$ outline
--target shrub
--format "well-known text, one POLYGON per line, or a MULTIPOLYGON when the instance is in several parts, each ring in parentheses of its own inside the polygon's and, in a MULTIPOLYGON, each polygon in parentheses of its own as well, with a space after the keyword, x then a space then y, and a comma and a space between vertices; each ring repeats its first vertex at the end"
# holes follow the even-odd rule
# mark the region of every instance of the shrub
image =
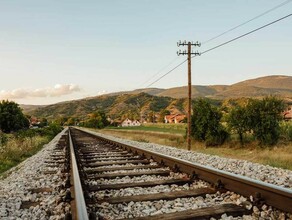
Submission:
POLYGON ((28 120, 22 112, 21 108, 19 107, 17 103, 4 100, 0 102, 0 130, 1 130, 6 133, 9 133, 13 131, 17 131, 29 127, 29 122, 28 120))
POLYGON ((191 133, 193 137, 197 140, 202 141, 206 141, 206 146, 212 146, 219 145, 223 144, 228 136, 227 132, 224 128, 221 123, 222 114, 217 107, 213 106, 205 99, 200 99, 194 102, 193 113, 191 120, 191 133))
POLYGON ((288 141, 292 141, 292 122, 284 122, 280 124, 280 132, 283 138, 288 141))
POLYGON ((260 143, 262 145, 272 145, 276 144, 279 138, 280 134, 280 128, 279 123, 282 119, 282 113, 284 109, 284 101, 275 97, 267 97, 261 100, 250 99, 248 103, 246 108, 247 116, 247 121, 249 129, 252 131, 255 137, 260 143))
POLYGON ((247 114, 246 107, 241 106, 237 105, 239 106, 232 107, 227 117, 227 122, 229 129, 235 132, 239 136, 240 144, 243 145, 244 141, 244 134, 249 130, 247 114))
POLYGON ((0 147, 5 145, 6 144, 8 140, 8 136, 4 133, 0 131, 0 147))

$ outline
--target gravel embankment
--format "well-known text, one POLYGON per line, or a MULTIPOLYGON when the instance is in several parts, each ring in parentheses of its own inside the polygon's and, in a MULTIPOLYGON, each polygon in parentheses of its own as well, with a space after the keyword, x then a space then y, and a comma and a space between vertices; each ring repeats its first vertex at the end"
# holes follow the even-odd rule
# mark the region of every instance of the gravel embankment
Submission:
MULTIPOLYGON (((253 213, 242 217, 233 217, 222 214, 221 219, 254 220, 259 219, 266 220, 270 219, 279 220, 292 219, 291 214, 286 214, 269 206, 265 205, 259 208, 253 206, 248 200, 253 200, 253 198, 247 198, 232 192, 221 193, 217 192, 216 194, 208 195, 204 198, 202 197, 180 198, 173 200, 162 200, 151 202, 134 202, 119 204, 110 204, 105 202, 97 206, 96 215, 110 219, 117 219, 128 218, 152 215, 168 213, 210 206, 217 204, 228 203, 233 203, 238 205, 242 205, 249 209, 252 209, 253 213)), ((191 152, 177 148, 150 143, 143 143, 119 138, 94 132, 92 132, 109 139, 149 150, 183 159, 192 162, 208 166, 236 174, 239 174, 254 179, 263 181, 287 188, 292 188, 292 171, 281 169, 241 160, 231 159, 208 155, 200 153, 191 152)), ((186 184, 182 186, 175 185, 167 186, 160 186, 143 188, 139 187, 116 190, 104 190, 90 194, 99 199, 137 195, 185 190, 207 187, 208 183, 200 181, 190 185, 186 184)), ((145 177, 145 180, 143 176, 132 178, 118 178, 109 180, 102 180, 103 183, 113 183, 140 181, 141 179, 145 181, 152 177, 145 177)), ((155 177, 158 179, 166 177, 155 177)))
POLYGON ((269 183, 283 187, 292 189, 292 171, 260 164, 242 160, 225 158, 217 156, 209 155, 201 153, 191 152, 183 149, 151 143, 146 143, 123 139, 112 136, 90 131, 90 132, 98 134, 100 136, 114 140, 122 143, 131 145, 152 151, 164 154, 175 157, 206 166, 209 166, 217 169, 244 176, 257 180, 269 183))
MULTIPOLYGON (((64 219, 64 213, 70 209, 69 204, 62 202, 62 196, 64 196, 65 192, 59 188, 63 181, 61 177, 60 173, 54 174, 46 174, 43 172, 47 171, 58 170, 58 168, 48 168, 44 161, 49 160, 50 156, 54 151, 53 149, 64 132, 65 130, 59 134, 49 143, 44 146, 43 149, 36 154, 15 167, 8 171, 8 177, 0 181, 0 219, 12 219, 52 219, 64 219), (39 203, 37 206, 25 209, 21 209, 21 205, 26 201, 35 202, 39 203), (47 192, 37 193, 33 193, 30 189, 39 189, 44 188, 51 189, 47 192)), ((62 155, 62 152, 59 152, 58 154, 62 155)))

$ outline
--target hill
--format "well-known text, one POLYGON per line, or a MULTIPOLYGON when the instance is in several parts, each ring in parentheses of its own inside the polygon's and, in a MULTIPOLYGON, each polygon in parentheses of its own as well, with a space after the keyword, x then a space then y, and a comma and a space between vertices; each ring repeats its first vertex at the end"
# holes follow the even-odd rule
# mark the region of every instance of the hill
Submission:
POLYGON ((19 105, 23 110, 25 112, 30 112, 39 108, 47 106, 45 105, 29 105, 21 104, 19 105))
POLYGON ((219 99, 231 98, 252 97, 256 98, 265 96, 270 95, 276 95, 285 98, 292 97, 292 76, 282 76, 278 75, 276 76, 269 76, 252 79, 240 82, 227 87, 224 91, 219 92, 215 94, 212 98, 221 98, 219 99))
MULTIPOLYGON (((81 118, 94 111, 101 110, 105 111, 112 118, 134 117, 138 118, 143 117, 152 112, 158 112, 163 109, 167 109, 174 113, 185 113, 186 105, 187 87, 177 87, 175 88, 165 89, 151 88, 120 92, 99 96, 65 102, 44 106, 20 106, 24 109, 25 113, 38 117, 45 117, 49 119, 64 117, 77 117, 81 118)), ((267 76, 240 82, 229 86, 227 85, 218 85, 202 86, 196 85, 192 86, 192 97, 206 97, 212 99, 220 100, 234 98, 250 97, 257 98, 269 95, 277 95, 286 99, 292 98, 292 76, 267 76)))
MULTIPOLYGON (((230 85, 209 85, 205 86, 199 85, 192 85, 192 98, 201 97, 207 97, 213 99, 240 98, 241 97, 254 97, 252 98, 262 97, 268 95, 277 95, 283 97, 292 97, 292 76, 272 75, 244 81, 230 85)), ((108 94, 109 96, 113 95, 126 94, 137 94, 143 92, 151 95, 160 96, 165 96, 175 98, 186 98, 188 93, 187 90, 187 85, 182 87, 178 87, 166 89, 152 88, 141 89, 130 91, 125 91, 117 93, 108 94)))
POLYGON ((123 118, 128 117, 133 118, 138 118, 146 116, 151 112, 158 112, 164 109, 170 109, 175 112, 181 113, 184 109, 183 101, 179 101, 175 99, 168 97, 163 97, 153 96, 146 93, 140 93, 138 94, 130 94, 110 95, 106 95, 90 98, 71 101, 59 103, 38 108, 31 111, 25 112, 31 115, 35 116, 39 118, 44 117, 50 120, 58 118, 67 117, 75 117, 79 118, 86 117, 86 115, 95 111, 101 110, 106 112, 109 117, 114 118, 123 118))

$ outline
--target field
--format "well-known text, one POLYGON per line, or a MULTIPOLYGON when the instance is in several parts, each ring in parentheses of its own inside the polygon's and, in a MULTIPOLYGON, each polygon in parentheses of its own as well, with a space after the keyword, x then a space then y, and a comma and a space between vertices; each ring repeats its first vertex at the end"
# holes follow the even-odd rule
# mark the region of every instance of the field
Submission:
MULTIPOLYGON (((237 141, 231 139, 222 146, 216 147, 206 147, 203 143, 192 140, 192 146, 191 150, 202 153, 237 159, 241 159, 272 166, 292 170, 292 142, 282 140, 274 147, 259 147, 256 142, 252 141, 242 147, 240 145, 237 141)), ((186 125, 182 124, 147 124, 139 127, 110 128, 98 130, 98 132, 123 138, 148 143, 148 142, 171 146, 183 149, 186 149, 185 133, 186 125)))

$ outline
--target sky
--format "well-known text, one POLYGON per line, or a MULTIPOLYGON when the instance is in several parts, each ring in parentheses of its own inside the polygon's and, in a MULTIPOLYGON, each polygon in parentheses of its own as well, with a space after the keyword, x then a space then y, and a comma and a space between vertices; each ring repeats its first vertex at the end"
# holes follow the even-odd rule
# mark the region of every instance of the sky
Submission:
MULTIPOLYGON (((286 15, 292 13, 292 1, 285 5, 253 21, 210 42, 204 44, 207 40, 268 10, 286 1, 284 0, 207 0, 203 1, 193 0, 78 0, 48 0, 44 1, 34 0, 0 0, 0 99, 9 99, 21 104, 50 104, 62 101, 76 99, 113 92, 145 88, 166 72, 184 60, 187 56, 177 56, 177 45, 178 40, 197 41, 202 42, 202 46, 192 49, 201 52, 286 15)), ((286 19, 246 37, 198 57, 192 58, 192 85, 232 84, 243 80, 269 75, 292 75, 292 16, 286 19)), ((187 85, 187 65, 186 63, 151 86, 157 88, 169 88, 187 85)))

